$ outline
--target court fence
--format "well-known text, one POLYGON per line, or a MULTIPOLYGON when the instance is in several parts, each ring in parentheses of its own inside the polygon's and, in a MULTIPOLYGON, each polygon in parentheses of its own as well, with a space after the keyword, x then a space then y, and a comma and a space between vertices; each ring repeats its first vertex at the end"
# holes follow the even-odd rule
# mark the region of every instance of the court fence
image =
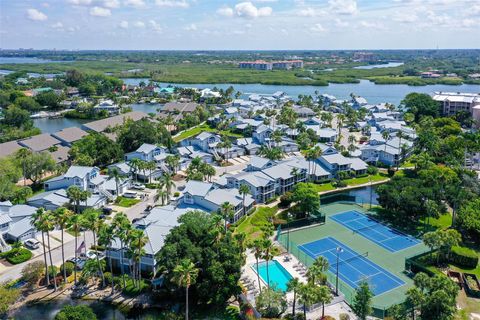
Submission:
POLYGON ((421 272, 425 273, 430 276, 434 276, 436 273, 428 268, 428 266, 421 262, 422 258, 426 258, 427 256, 432 254, 432 250, 430 250, 425 251, 425 252, 407 257, 405 259, 405 270, 412 272, 414 274, 421 272))
MULTIPOLYGON (((277 238, 277 240, 286 250, 297 258, 302 264, 308 268, 312 266, 314 262, 313 258, 300 249, 298 244, 291 240, 289 236, 290 233, 287 229, 287 232, 280 233, 277 238)), ((340 280, 338 282, 338 291, 344 296, 345 300, 350 306, 353 304, 355 295, 356 295, 356 290, 347 285, 340 280)), ((372 305, 372 316, 382 319, 388 315, 388 311, 387 309, 391 306, 384 306, 372 305)), ((326 273, 327 282, 332 289, 335 289, 336 281, 336 276, 330 269, 326 273)))

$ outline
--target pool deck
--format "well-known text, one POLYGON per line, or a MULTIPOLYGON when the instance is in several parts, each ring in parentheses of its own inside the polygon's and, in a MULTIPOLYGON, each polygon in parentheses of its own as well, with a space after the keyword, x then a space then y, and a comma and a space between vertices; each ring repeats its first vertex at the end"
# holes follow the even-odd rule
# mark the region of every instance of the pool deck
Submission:
MULTIPOLYGON (((257 274, 251 266, 255 264, 256 260, 252 251, 248 249, 247 254, 246 263, 242 269, 242 276, 240 281, 244 284, 246 282, 252 284, 246 295, 250 302, 255 303, 255 296, 259 293, 258 280, 257 274)), ((300 262, 294 255, 285 253, 275 257, 272 259, 280 263, 293 278, 298 278, 302 283, 306 283, 307 281, 305 274, 298 269, 296 266, 300 265, 300 262), (289 261, 285 261, 286 257, 288 257, 289 261)), ((349 314, 351 319, 355 319, 354 313, 352 312, 350 307, 343 301, 339 302, 338 299, 334 299, 331 303, 325 306, 325 314, 330 315, 338 319, 339 319, 340 314, 349 314)), ((316 319, 321 317, 321 308, 318 308, 308 313, 308 318, 316 319)), ((288 303, 288 308, 286 313, 290 313, 292 308, 293 296, 293 292, 287 292, 286 296, 288 303)), ((301 313, 303 312, 302 306, 297 300, 296 312, 301 313)), ((266 287, 266 282, 260 277, 262 288, 266 287)), ((259 260, 259 263, 264 262, 264 260, 259 260)))

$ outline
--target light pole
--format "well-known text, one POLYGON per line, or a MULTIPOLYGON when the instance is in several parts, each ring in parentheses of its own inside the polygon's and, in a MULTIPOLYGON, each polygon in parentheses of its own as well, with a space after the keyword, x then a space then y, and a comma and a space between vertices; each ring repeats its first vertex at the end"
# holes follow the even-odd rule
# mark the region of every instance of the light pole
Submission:
POLYGON ((370 202, 370 211, 372 208, 372 180, 370 176, 369 175, 370 189, 370 198, 369 196, 370 200, 369 198, 370 202))
POLYGON ((336 288, 335 286, 336 292, 336 296, 338 296, 338 283, 339 275, 339 254, 344 251, 343 250, 341 247, 337 247, 336 250, 337 255, 336 258, 336 288))

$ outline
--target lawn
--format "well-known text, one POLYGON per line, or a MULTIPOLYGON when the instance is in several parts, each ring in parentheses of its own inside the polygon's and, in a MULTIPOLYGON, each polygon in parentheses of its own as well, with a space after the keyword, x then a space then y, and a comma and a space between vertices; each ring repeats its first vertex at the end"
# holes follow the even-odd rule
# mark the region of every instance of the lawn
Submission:
MULTIPOLYGON (((387 175, 383 173, 376 173, 378 174, 362 177, 353 178, 344 180, 344 181, 347 185, 347 187, 349 186, 353 186, 365 184, 370 182, 376 182, 385 181, 389 179, 387 175)), ((334 190, 337 189, 332 185, 333 184, 329 182, 327 183, 319 184, 315 184, 317 192, 322 192, 334 190)))
POLYGON ((122 207, 130 207, 140 202, 140 200, 139 199, 135 199, 122 197, 118 197, 115 201, 115 204, 122 207))
POLYGON ((238 138, 243 137, 241 134, 233 133, 227 130, 218 130, 209 126, 210 125, 204 124, 200 124, 202 125, 199 125, 184 131, 177 135, 173 137, 174 142, 179 142, 186 139, 197 135, 202 132, 210 132, 217 133, 221 135, 226 135, 230 137, 238 138))
POLYGON ((278 211, 278 207, 257 207, 256 211, 252 214, 241 221, 235 228, 235 233, 245 233, 247 237, 247 243, 260 238, 263 234, 262 227, 268 224, 268 219, 276 215, 278 211))

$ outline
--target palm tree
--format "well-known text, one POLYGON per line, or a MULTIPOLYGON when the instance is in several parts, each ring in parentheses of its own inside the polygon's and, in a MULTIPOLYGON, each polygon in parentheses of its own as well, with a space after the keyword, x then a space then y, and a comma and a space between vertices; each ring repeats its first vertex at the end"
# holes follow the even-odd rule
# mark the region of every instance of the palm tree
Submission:
POLYGON ((134 174, 135 178, 135 182, 138 182, 138 174, 137 174, 140 168, 142 160, 137 158, 135 158, 131 160, 129 164, 134 174))
POLYGON ((388 130, 384 130, 382 133, 382 137, 385 141, 385 145, 384 152, 386 152, 386 150, 387 144, 390 139, 391 136, 389 131, 388 130))
MULTIPOLYGON (((98 239, 99 245, 104 245, 102 246, 108 247, 110 246, 114 238, 115 225, 113 223, 109 225, 103 224, 102 224, 99 230, 98 235, 98 239)), ((109 271, 113 274, 112 259, 110 254, 108 259, 109 265, 109 271)), ((114 294, 115 290, 115 285, 114 280, 112 275, 111 287, 112 285, 112 294, 114 294)))
POLYGON ((46 286, 48 286, 50 282, 48 268, 47 258, 47 254, 45 242, 45 238, 44 236, 45 232, 43 227, 43 223, 45 219, 45 215, 46 215, 45 211, 43 208, 39 208, 36 212, 36 213, 32 215, 31 219, 32 223, 35 227, 37 230, 41 231, 42 235, 43 254, 44 258, 45 268, 46 282, 46 286))
POLYGON ((225 148, 225 152, 224 156, 225 162, 228 162, 228 154, 229 150, 232 146, 232 142, 231 141, 228 137, 229 136, 223 135, 221 138, 221 142, 220 144, 222 148, 225 148))
POLYGON ((224 202, 221 206, 219 210, 219 212, 222 217, 224 221, 224 227, 225 235, 227 232, 227 223, 232 219, 233 219, 235 213, 234 212, 234 207, 228 202, 224 202))
MULTIPOLYGON (((75 246, 74 251, 75 257, 75 261, 77 261, 78 247, 78 234, 80 233, 81 227, 81 222, 83 218, 84 217, 80 214, 74 214, 70 216, 68 223, 70 225, 75 236, 75 246)), ((76 286, 77 280, 77 266, 75 263, 74 270, 74 283, 76 286)))
POLYGON ((75 211, 78 215, 80 206, 81 201, 85 201, 85 195, 86 195, 83 190, 78 187, 78 186, 73 185, 69 187, 68 186, 66 193, 71 202, 74 203, 75 209, 75 211))
MULTIPOLYGON (((405 135, 400 129, 395 136, 399 139, 399 145, 398 145, 401 150, 402 148, 402 139, 407 137, 405 135)), ((403 159, 402 154, 404 152, 401 152, 400 157, 397 162, 397 171, 398 171, 400 163, 403 159)))
POLYGON ((171 175, 165 172, 164 172, 160 180, 160 184, 159 184, 161 188, 165 188, 165 189, 167 193, 167 204, 168 202, 168 198, 170 197, 172 188, 176 187, 171 175))
POLYGON ((161 205, 164 206, 165 204, 166 199, 168 199, 168 196, 166 191, 159 187, 157 190, 157 198, 161 200, 161 205))
POLYGON ((337 123, 339 139, 340 141, 341 133, 341 129, 343 126, 346 116, 343 114, 339 114, 337 117, 337 123))
POLYGON ((16 150, 15 157, 16 159, 21 161, 22 165, 22 169, 23 183, 24 187, 26 184, 26 162, 27 158, 33 153, 28 149, 26 148, 22 148, 17 151, 16 150))
POLYGON ((269 268, 269 261, 273 259, 274 256, 273 256, 272 252, 274 247, 272 241, 269 239, 263 239, 263 246, 262 244, 263 252, 263 258, 264 258, 266 262, 267 280, 267 287, 270 287, 269 268))
MULTIPOLYGON (((43 211, 37 228, 38 229, 46 233, 47 239, 47 243, 49 250, 48 252, 49 254, 50 267, 54 267, 52 256, 50 239, 49 232, 55 229, 55 222, 51 211, 43 211)), ((57 286, 56 277, 54 274, 54 291, 57 291, 57 286)))
POLYGON ((292 314, 295 319, 295 315, 296 299, 297 294, 301 288, 302 284, 300 282, 298 278, 292 278, 288 281, 287 286, 287 290, 288 292, 293 291, 293 297, 292 314))
MULTIPOLYGON (((103 224, 103 220, 99 218, 99 212, 95 210, 91 209, 86 209, 84 213, 86 227, 92 232, 93 236, 94 247, 97 248, 98 245, 97 240, 97 236, 103 224)), ((105 279, 98 254, 96 254, 96 259, 98 267, 98 270, 101 276, 102 282, 102 286, 105 287, 105 279)))
POLYGON ((157 168, 157 165, 155 161, 148 161, 150 162, 146 162, 145 165, 146 168, 149 172, 149 183, 153 182, 152 181, 152 175, 153 171, 157 168))
POLYGON ((125 280, 123 263, 124 257, 124 251, 125 245, 128 240, 132 227, 131 223, 127 216, 123 213, 119 213, 114 216, 112 223, 112 226, 114 226, 114 235, 119 239, 120 243, 120 267, 122 276, 123 284, 123 289, 127 288, 126 287, 126 280, 125 280))
POLYGON ((116 188, 116 195, 118 198, 119 194, 119 185, 121 176, 119 171, 117 168, 113 167, 113 168, 109 170, 109 179, 114 179, 116 188))
POLYGON ((302 284, 300 288, 300 290, 298 290, 299 298, 299 302, 303 304, 304 319, 307 319, 306 315, 306 311, 307 307, 310 307, 315 301, 316 296, 315 287, 310 285, 311 284, 302 284))
POLYGON ((317 287, 317 300, 322 303, 322 318, 324 318, 325 314, 325 305, 326 303, 330 303, 332 301, 333 297, 330 291, 329 287, 325 286, 326 285, 322 285, 317 287))
POLYGON ((148 239, 143 230, 137 229, 132 229, 129 235, 130 249, 134 263, 133 270, 133 277, 134 279, 138 278, 137 285, 140 289, 141 281, 141 257, 145 255, 144 246, 148 243, 148 239))
POLYGON ((196 279, 198 275, 199 269, 195 267, 195 266, 189 259, 181 260, 181 263, 174 268, 173 273, 173 281, 180 287, 186 287, 186 310, 185 319, 188 320, 189 308, 189 301, 188 296, 189 287, 196 282, 196 279))
POLYGON ((256 261, 256 271, 258 279, 258 283, 260 292, 260 294, 262 290, 261 285, 259 270, 259 260, 262 256, 263 252, 263 243, 262 239, 257 239, 253 241, 249 246, 253 251, 256 261))
POLYGON ((62 256, 63 274, 64 282, 66 285, 67 281, 67 277, 65 265, 64 239, 64 229, 69 227, 69 225, 70 219, 73 214, 73 212, 64 207, 59 208, 53 212, 53 217, 55 221, 55 224, 60 228, 61 232, 61 244, 62 256))
POLYGON ((242 183, 239 187, 239 192, 242 196, 243 216, 244 215, 245 217, 246 213, 245 200, 247 194, 250 194, 250 190, 248 186, 249 185, 243 184, 242 183))

